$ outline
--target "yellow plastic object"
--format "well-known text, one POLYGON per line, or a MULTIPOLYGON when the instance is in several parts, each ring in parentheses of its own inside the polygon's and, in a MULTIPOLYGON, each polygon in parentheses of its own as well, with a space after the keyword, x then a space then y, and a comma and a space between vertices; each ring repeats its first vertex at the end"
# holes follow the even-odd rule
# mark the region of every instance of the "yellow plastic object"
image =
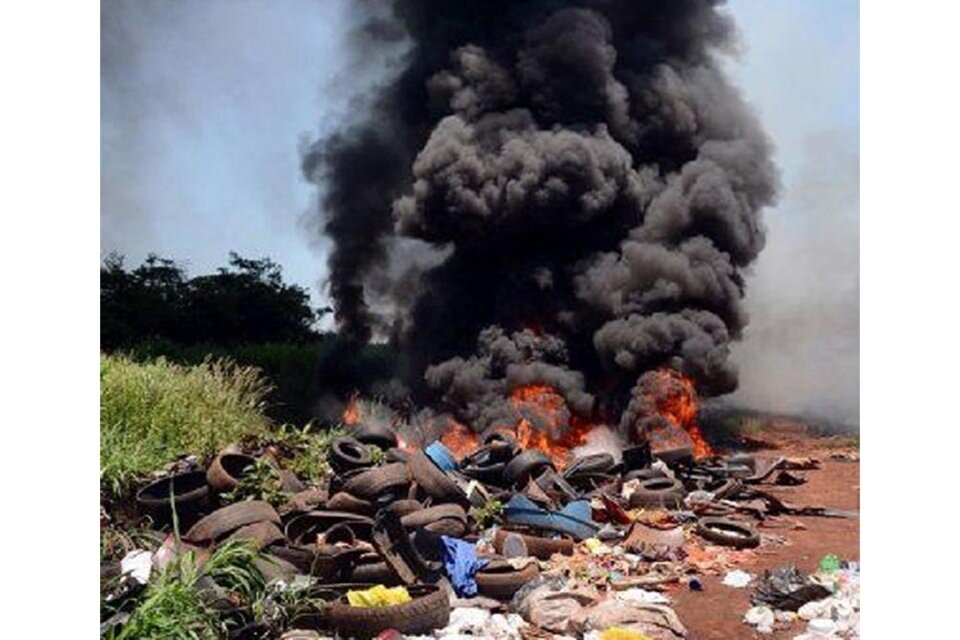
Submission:
POLYGON ((595 538, 589 538, 583 541, 583 543, 588 549, 592 553, 596 553, 599 548, 601 547, 602 543, 599 539, 595 538))
POLYGON ((648 636, 639 631, 618 627, 611 627, 601 632, 600 636, 600 640, 650 640, 648 636))
POLYGON ((381 584, 365 590, 348 591, 347 596, 348 603, 352 606, 359 607, 381 607, 406 603, 413 600, 404 586, 400 586, 388 588, 381 584))

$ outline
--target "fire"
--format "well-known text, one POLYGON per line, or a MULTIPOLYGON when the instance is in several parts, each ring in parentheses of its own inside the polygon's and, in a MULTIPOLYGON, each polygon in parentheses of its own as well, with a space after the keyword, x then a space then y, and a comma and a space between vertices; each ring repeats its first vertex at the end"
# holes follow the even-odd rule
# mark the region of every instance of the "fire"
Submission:
POLYGON ((586 443, 587 435, 595 425, 588 421, 571 414, 563 397, 552 386, 540 384, 532 384, 516 387, 510 392, 509 401, 521 417, 514 426, 499 426, 494 429, 506 433, 514 437, 523 449, 538 449, 551 458, 558 469, 563 469, 570 462, 571 450, 586 443))
POLYGON ((644 375, 655 376, 654 393, 656 397, 652 400, 660 417, 664 418, 670 425, 681 428, 691 440, 695 458, 700 459, 711 456, 714 452, 702 435, 697 419, 699 407, 697 394, 693 381, 681 373, 671 369, 661 369, 644 375))
POLYGON ((471 429, 466 426, 455 421, 451 420, 450 426, 445 430, 440 439, 441 443, 449 449, 458 459, 463 457, 477 448, 480 443, 479 436, 471 429))
POLYGON ((358 395, 354 393, 351 397, 342 415, 341 419, 344 424, 348 426, 352 426, 358 424, 362 418, 362 413, 358 395))

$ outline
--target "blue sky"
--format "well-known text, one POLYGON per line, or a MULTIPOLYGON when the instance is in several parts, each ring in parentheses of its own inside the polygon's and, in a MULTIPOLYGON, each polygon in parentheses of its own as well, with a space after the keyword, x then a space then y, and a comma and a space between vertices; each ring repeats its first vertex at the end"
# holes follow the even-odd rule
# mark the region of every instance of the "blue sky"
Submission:
MULTIPOLYGON (((184 262, 191 273, 207 272, 225 264, 229 250, 251 257, 270 256, 283 265, 287 279, 309 287, 316 305, 323 304, 324 244, 310 242, 299 220, 313 204, 314 192, 299 174, 298 142, 335 126, 348 112, 349 86, 356 86, 356 69, 345 69, 342 56, 347 0, 182 0, 178 2, 102 1, 101 194, 101 256, 116 250, 136 265, 151 251, 184 262)), ((780 203, 766 215, 770 242, 751 274, 747 302, 753 321, 734 356, 741 364, 742 386, 736 398, 757 407, 828 413, 858 422, 859 350, 859 189, 859 7, 854 0, 734 0, 728 5, 738 22, 743 41, 739 58, 727 62, 730 73, 761 117, 776 146, 784 187, 780 203)))

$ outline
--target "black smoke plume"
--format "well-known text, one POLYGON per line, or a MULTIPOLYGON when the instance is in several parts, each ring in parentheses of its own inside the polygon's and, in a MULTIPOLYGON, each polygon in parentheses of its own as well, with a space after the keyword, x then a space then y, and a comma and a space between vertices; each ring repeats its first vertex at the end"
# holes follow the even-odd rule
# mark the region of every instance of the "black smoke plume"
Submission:
POLYGON ((442 404, 478 428, 497 421, 504 395, 515 385, 538 383, 554 386, 577 415, 603 414, 616 420, 640 375, 666 365, 692 377, 703 395, 728 393, 737 387, 737 373, 728 361, 728 347, 745 326, 742 271, 765 245, 760 212, 775 199, 777 177, 768 142, 755 117, 722 73, 717 56, 735 50, 736 34, 730 15, 714 0, 392 0, 358 2, 363 11, 379 8, 363 46, 394 45, 401 33, 409 45, 395 77, 376 89, 362 122, 312 145, 303 158, 304 172, 324 189, 319 215, 335 246, 330 256, 330 288, 341 330, 361 342, 377 332, 390 337, 404 354, 404 379, 419 400, 442 404))

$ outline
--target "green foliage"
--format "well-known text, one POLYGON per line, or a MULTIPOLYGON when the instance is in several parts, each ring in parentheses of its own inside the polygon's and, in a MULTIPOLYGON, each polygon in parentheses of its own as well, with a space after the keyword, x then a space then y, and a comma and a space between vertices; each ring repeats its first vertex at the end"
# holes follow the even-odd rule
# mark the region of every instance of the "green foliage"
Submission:
POLYGON ((131 345, 148 339, 161 338, 184 344, 207 342, 226 344, 273 341, 298 342, 315 338, 313 324, 330 309, 315 311, 309 306, 309 294, 300 286, 283 284, 280 265, 267 258, 252 261, 231 252, 229 267, 219 269, 217 273, 188 278, 182 268, 173 261, 152 255, 140 266, 130 271, 125 270, 122 256, 110 255, 101 266, 101 347, 111 349, 131 345))
POLYGON ((150 583, 140 598, 129 619, 118 632, 111 632, 107 637, 111 640, 211 640, 226 637, 228 625, 211 605, 209 593, 200 589, 198 580, 206 575, 217 587, 226 591, 230 598, 238 604, 238 609, 250 609, 266 594, 266 581, 255 563, 259 556, 258 552, 244 542, 232 541, 218 547, 204 565, 198 569, 193 553, 184 554, 161 575, 150 583))
POLYGON ((283 490, 283 483, 276 469, 266 460, 260 459, 244 470, 243 476, 232 491, 225 494, 225 498, 229 501, 254 500, 260 500, 268 502, 275 507, 282 506, 291 496, 283 490))
POLYGON ((210 455, 244 435, 266 433, 269 422, 263 414, 264 399, 270 388, 255 368, 239 366, 224 360, 212 360, 194 367, 175 366, 162 358, 152 363, 138 363, 128 357, 100 355, 100 455, 101 481, 116 495, 122 494, 139 478, 164 466, 183 454, 210 455))
POLYGON ((473 516, 479 528, 485 528, 493 524, 503 512, 503 504, 500 500, 494 499, 489 501, 481 507, 473 509, 473 516))
POLYGON ((312 422, 302 429, 298 429, 290 425, 282 425, 278 438, 287 447, 292 450, 293 458, 285 464, 301 479, 310 483, 318 483, 330 473, 330 468, 328 462, 328 455, 332 441, 345 435, 345 431, 340 428, 317 431, 312 422))

